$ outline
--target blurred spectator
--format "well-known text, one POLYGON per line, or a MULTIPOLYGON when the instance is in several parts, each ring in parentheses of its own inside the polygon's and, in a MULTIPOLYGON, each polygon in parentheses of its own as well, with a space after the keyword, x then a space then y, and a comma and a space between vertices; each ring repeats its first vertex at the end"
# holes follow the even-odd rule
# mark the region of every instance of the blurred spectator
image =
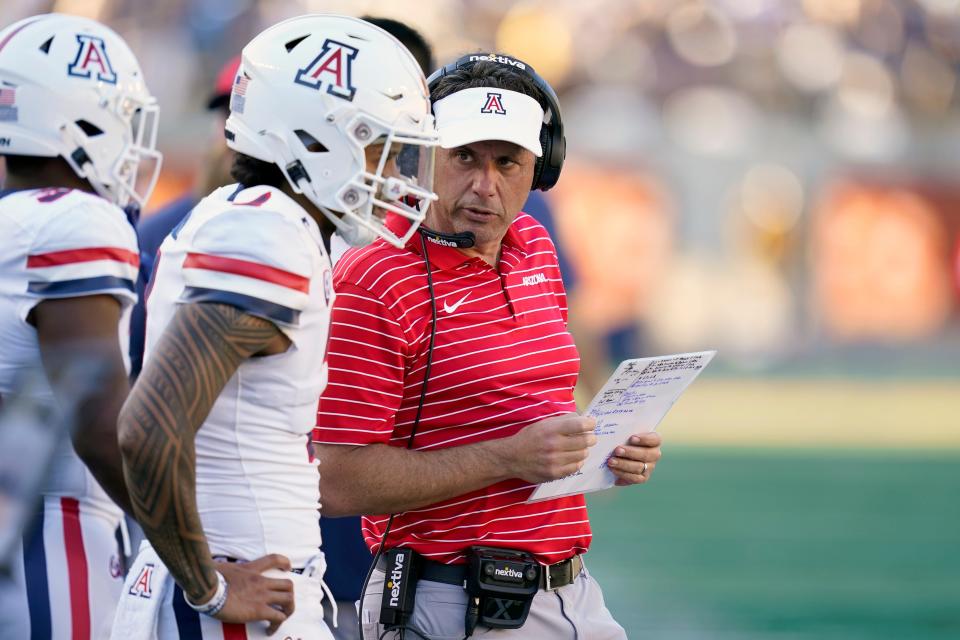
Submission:
POLYGON ((576 284, 564 282, 570 288, 571 328, 576 337, 581 357, 581 370, 578 385, 578 401, 588 402, 603 384, 614 366, 624 359, 646 355, 644 328, 648 320, 652 296, 673 248, 671 203, 654 176, 601 160, 586 162, 572 159, 565 167, 564 178, 550 194, 558 212, 557 233, 551 232, 562 260, 564 255, 577 266, 576 284), (575 241, 590 236, 590 243, 575 241))
POLYGON ((958 298, 960 298, 960 233, 956 235, 953 264, 954 268, 954 282, 955 288, 958 298))
POLYGON ((411 52, 426 76, 434 70, 435 64, 431 47, 421 34, 403 22, 388 18, 365 15, 360 18, 383 29, 398 39, 411 52))
POLYGON ((130 330, 130 346, 131 376, 134 380, 142 369, 145 329, 145 295, 148 291, 157 252, 165 237, 188 214, 203 195, 208 194, 218 187, 231 183, 230 170, 234 154, 226 145, 223 133, 226 120, 229 114, 229 101, 231 90, 240 62, 240 56, 235 56, 221 68, 206 108, 215 115, 215 119, 203 171, 192 190, 141 221, 138 228, 138 239, 140 251, 140 267, 137 284, 138 301, 132 312, 130 330))
POLYGON ((557 247, 558 261, 564 286, 568 291, 574 288, 577 280, 575 270, 564 250, 561 246, 561 240, 558 232, 553 210, 548 199, 542 191, 532 191, 522 209, 522 210, 533 217, 545 228, 557 247))

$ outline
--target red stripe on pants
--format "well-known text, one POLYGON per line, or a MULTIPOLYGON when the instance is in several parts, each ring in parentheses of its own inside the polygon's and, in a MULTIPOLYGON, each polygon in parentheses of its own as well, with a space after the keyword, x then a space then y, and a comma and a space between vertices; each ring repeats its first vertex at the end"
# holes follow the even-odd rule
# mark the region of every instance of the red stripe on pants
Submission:
POLYGON ((244 624, 232 623, 223 623, 223 636, 224 640, 247 640, 246 628, 244 624))
POLYGON ((89 640, 91 636, 91 627, 89 603, 88 572, 79 513, 79 503, 75 498, 62 497, 61 503, 69 585, 72 628, 72 640, 89 640))

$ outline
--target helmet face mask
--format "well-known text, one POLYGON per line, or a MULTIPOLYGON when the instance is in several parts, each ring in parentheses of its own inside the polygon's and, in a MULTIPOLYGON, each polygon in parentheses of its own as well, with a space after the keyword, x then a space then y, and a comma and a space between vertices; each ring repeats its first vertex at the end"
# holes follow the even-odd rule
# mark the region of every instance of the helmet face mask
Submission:
POLYGON ((379 236, 399 247, 416 231, 432 199, 433 151, 438 141, 430 112, 425 80, 412 55, 389 34, 361 20, 339 16, 311 15, 291 19, 267 29, 244 48, 241 65, 231 98, 231 115, 227 122, 228 145, 240 153, 280 166, 295 193, 302 193, 336 226, 341 236, 352 245, 366 244, 379 236), (397 236, 383 224, 388 211, 412 221, 404 236, 397 236))
POLYGON ((9 154, 49 157, 62 156, 77 175, 88 181, 95 192, 121 207, 129 205, 143 206, 149 198, 159 174, 162 156, 156 149, 159 108, 144 84, 138 62, 124 41, 110 29, 94 21, 73 16, 51 14, 26 19, 7 28, 0 35, 0 41, 7 39, 0 53, 0 84, 12 92, 16 106, 0 123, 0 135, 11 140, 4 150, 9 154))
POLYGON ((155 149, 158 129, 159 108, 152 98, 148 103, 129 96, 115 98, 104 107, 128 132, 121 137, 98 133, 73 123, 65 124, 64 139, 75 148, 83 149, 89 162, 73 153, 65 158, 77 175, 88 180, 97 192, 120 206, 134 205, 143 208, 157 183, 163 155, 155 149))
POLYGON ((365 167, 337 193, 338 211, 342 213, 339 223, 335 223, 347 242, 354 245, 365 244, 379 236, 400 246, 410 238, 424 218, 429 205, 437 197, 432 191, 435 150, 435 137, 413 131, 399 132, 366 114, 359 114, 345 127, 353 140, 364 149, 365 167), (384 224, 387 213, 393 213, 410 220, 412 224, 403 236, 395 236, 384 224))

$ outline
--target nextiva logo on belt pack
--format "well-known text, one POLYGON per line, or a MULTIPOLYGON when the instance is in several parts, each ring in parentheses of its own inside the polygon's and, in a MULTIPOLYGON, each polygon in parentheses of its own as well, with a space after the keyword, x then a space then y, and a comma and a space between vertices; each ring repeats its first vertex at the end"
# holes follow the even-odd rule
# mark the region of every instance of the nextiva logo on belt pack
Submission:
POLYGON ((418 558, 416 553, 409 549, 396 548, 386 552, 385 581, 381 604, 380 623, 389 626, 403 625, 413 612, 416 586, 418 575, 418 558))

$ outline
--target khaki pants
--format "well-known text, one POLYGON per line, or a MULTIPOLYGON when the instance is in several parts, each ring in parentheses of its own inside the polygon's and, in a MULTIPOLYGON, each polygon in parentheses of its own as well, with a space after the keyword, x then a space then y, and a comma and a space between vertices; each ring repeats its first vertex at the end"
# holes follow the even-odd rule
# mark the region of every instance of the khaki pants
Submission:
MULTIPOLYGON (((601 589, 584 568, 572 584, 553 591, 538 591, 525 624, 520 629, 494 630, 478 625, 471 637, 503 640, 625 640, 627 636, 623 628, 615 621, 604 603, 601 589)), ((415 605, 410 625, 431 640, 462 640, 464 636, 464 621, 467 599, 465 589, 454 585, 421 580, 417 585, 415 605)), ((379 617, 384 577, 383 571, 374 570, 360 612, 364 633, 364 640, 378 640, 383 632, 379 617)), ((385 640, 397 640, 400 632, 395 631, 383 636, 385 640)), ((405 640, 421 640, 417 633, 409 632, 405 634, 405 640)))

